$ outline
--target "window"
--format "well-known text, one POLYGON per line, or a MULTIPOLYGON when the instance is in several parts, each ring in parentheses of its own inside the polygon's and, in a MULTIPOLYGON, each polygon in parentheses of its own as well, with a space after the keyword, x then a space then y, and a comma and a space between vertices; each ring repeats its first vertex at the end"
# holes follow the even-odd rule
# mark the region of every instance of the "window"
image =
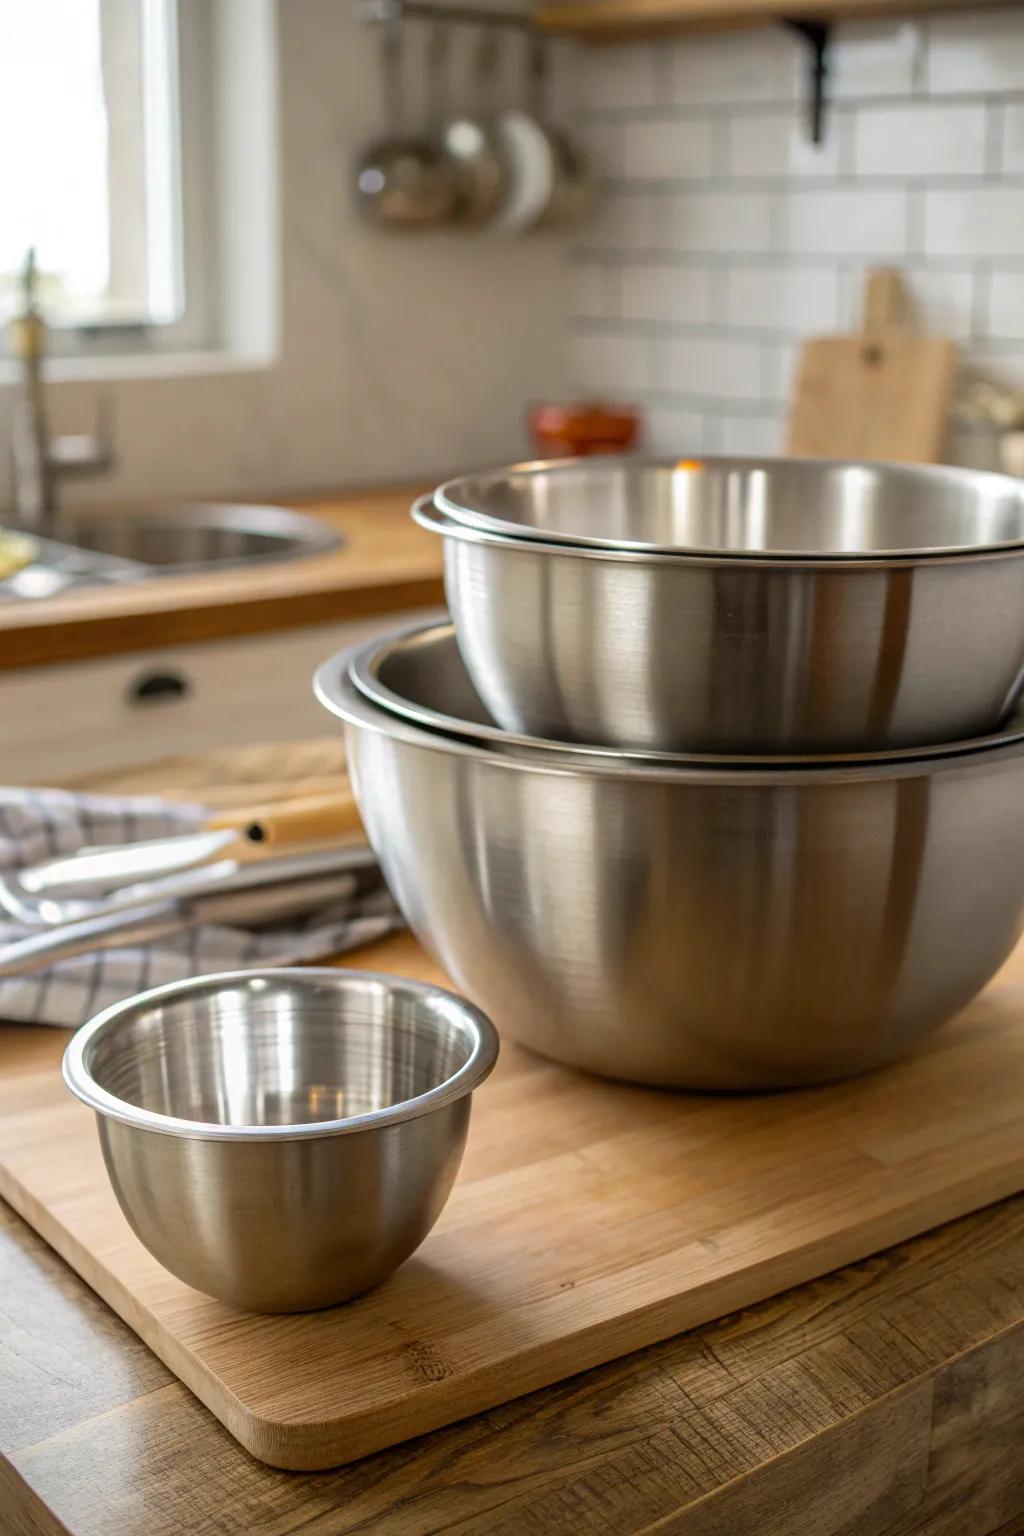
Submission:
POLYGON ((41 304, 52 327, 51 351, 68 353, 195 349, 212 345, 216 338, 210 281, 210 195, 208 158, 210 5, 203 0, 0 0, 0 320, 6 319, 17 303, 19 275, 30 247, 36 251, 41 304))

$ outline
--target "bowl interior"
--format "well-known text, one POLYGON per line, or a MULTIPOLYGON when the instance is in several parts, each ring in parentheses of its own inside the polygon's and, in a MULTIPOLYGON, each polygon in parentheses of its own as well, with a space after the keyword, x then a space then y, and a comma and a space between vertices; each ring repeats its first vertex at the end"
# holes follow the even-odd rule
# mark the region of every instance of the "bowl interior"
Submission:
POLYGON ((280 972, 277 976, 231 978, 208 990, 185 992, 121 1014, 89 1041, 83 1063, 98 1087, 136 1109, 216 1126, 288 1126, 339 1120, 387 1109, 440 1087, 471 1059, 476 1038, 454 1000, 438 993, 434 1002, 424 992, 363 977, 358 986, 301 980, 280 972))
POLYGON ((624 547, 756 556, 876 556, 989 548, 1024 541, 1024 487, 1005 476, 945 468, 789 460, 694 459, 671 462, 597 458, 544 465, 524 465, 452 480, 437 493, 437 504, 455 520, 493 531, 624 547))

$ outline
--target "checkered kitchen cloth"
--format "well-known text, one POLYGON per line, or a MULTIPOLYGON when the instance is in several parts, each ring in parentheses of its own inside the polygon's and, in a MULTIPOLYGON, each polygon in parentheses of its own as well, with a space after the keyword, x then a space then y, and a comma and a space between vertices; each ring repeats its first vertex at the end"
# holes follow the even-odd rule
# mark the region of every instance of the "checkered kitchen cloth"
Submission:
MULTIPOLYGON (((47 970, 25 977, 0 979, 0 1019, 76 1027, 108 1005, 153 986, 218 971, 309 962, 372 942, 405 925, 384 886, 359 893, 357 877, 341 876, 337 897, 327 906, 285 926, 252 932, 232 927, 208 925, 148 945, 110 949, 57 962, 47 970)), ((193 831, 204 824, 204 807, 147 797, 118 798, 61 791, 0 788, 0 875, 9 874, 43 859, 70 854, 87 845, 127 842, 193 831)), ((22 927, 0 913, 0 946, 40 930, 22 927)))

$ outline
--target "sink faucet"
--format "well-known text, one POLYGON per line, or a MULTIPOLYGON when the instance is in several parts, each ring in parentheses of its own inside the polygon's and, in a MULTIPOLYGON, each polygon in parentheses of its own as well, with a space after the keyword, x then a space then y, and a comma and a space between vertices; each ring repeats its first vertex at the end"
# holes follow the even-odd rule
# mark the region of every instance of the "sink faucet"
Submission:
POLYGON ((109 401, 101 396, 96 432, 90 435, 74 435, 51 438, 47 426, 42 366, 45 349, 46 326, 37 301, 37 270, 34 250, 29 250, 22 273, 22 308, 11 324, 13 352, 21 367, 15 402, 10 453, 13 521, 44 534, 52 529, 57 511, 55 489, 57 477, 108 472, 114 463, 109 401))

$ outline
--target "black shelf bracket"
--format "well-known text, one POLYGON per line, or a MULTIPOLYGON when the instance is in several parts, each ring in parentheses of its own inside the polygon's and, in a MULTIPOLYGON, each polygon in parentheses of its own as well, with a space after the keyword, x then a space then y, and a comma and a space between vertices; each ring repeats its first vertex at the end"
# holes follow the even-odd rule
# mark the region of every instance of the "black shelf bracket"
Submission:
POLYGON ((811 141, 817 146, 824 141, 824 124, 829 68, 829 52, 832 28, 829 22, 792 18, 782 18, 782 24, 803 39, 808 51, 808 122, 811 141))

